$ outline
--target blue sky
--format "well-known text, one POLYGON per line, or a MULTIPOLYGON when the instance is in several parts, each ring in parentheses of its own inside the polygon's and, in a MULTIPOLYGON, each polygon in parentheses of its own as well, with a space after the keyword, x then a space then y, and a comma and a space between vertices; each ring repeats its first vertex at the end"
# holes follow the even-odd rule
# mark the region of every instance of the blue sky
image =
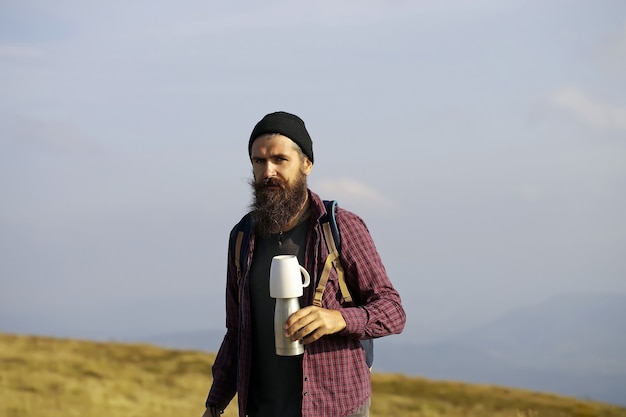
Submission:
POLYGON ((100 338, 222 326, 227 234, 249 205, 247 139, 253 126, 266 113, 282 109, 301 115, 313 136, 316 159, 309 186, 325 198, 333 198, 365 218, 409 315, 405 340, 423 340, 486 320, 511 309, 566 292, 626 292, 626 23, 626 4, 622 1, 498 1, 492 0, 402 1, 236 2, 115 0, 105 2, 0 0, 0 330, 100 338))

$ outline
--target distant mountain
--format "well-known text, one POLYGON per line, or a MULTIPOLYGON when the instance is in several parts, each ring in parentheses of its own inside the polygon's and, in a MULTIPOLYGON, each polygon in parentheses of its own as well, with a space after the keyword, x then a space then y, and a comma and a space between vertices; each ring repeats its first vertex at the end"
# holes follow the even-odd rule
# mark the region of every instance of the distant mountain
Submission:
POLYGON ((564 295, 549 299, 539 304, 516 310, 490 323, 439 342, 425 345, 396 345, 384 339, 376 344, 376 368, 386 372, 400 371, 412 375, 422 375, 429 378, 458 380, 512 386, 585 398, 591 398, 626 406, 626 295, 564 295))
POLYGON ((217 352, 227 330, 222 330, 191 331, 181 332, 177 332, 153 335, 141 337, 129 338, 123 341, 132 342, 145 342, 163 347, 175 349, 196 350, 200 350, 210 352, 217 352))
MULTIPOLYGON (((215 357, 200 352, 182 351, 175 352, 157 347, 143 345, 6 334, 0 333, 0 412, 2 416, 29 416, 34 414, 33 409, 46 410, 44 415, 63 416, 68 414, 94 416, 112 416, 197 415, 210 385, 210 374, 215 357)), ((512 389, 508 387, 486 387, 455 382, 451 383, 377 372, 372 375, 373 397, 372 416, 388 416, 427 415, 431 417, 535 416, 548 417, 579 416, 599 416, 626 417, 626 408, 620 408, 597 402, 583 401, 532 391, 512 389)), ((223 415, 233 417, 238 413, 236 401, 232 401, 223 415)))
MULTIPOLYGON (((375 341, 374 371, 423 376, 430 379, 453 380, 516 387, 602 401, 626 406, 626 295, 564 295, 551 298, 541 303, 516 310, 480 327, 428 344, 398 344, 393 336, 375 341)), ((160 335, 144 338, 139 340, 167 347, 186 349, 197 349, 217 352, 225 331, 208 331, 160 335)))
POLYGON ((523 388, 536 391, 547 392, 587 399, 591 399, 626 406, 626 373, 595 371, 578 372, 552 368, 548 366, 544 368, 534 367, 521 367, 498 359, 483 351, 460 345, 448 344, 413 345, 386 343, 382 340, 375 343, 375 352, 374 371, 383 372, 397 372, 414 376, 422 376, 430 379, 458 381, 523 388))
POLYGON ((600 294, 570 294, 553 297, 541 303, 516 310, 486 325, 450 338, 448 342, 472 348, 484 352, 501 361, 517 366, 543 369, 547 367, 572 372, 587 372, 626 373, 626 295, 600 294))

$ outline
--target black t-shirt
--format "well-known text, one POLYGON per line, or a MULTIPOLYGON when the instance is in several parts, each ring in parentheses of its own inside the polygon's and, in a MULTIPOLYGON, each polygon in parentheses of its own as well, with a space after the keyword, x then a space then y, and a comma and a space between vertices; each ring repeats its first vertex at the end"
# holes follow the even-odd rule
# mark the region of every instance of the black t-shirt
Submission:
POLYGON ((308 222, 304 221, 289 231, 266 237, 257 236, 250 275, 252 334, 252 359, 251 376, 247 408, 247 412, 250 417, 301 417, 302 397, 302 355, 294 356, 278 356, 275 351, 274 332, 274 316, 275 300, 269 296, 269 273, 272 258, 277 255, 297 255, 300 265, 304 263, 306 231, 308 222))

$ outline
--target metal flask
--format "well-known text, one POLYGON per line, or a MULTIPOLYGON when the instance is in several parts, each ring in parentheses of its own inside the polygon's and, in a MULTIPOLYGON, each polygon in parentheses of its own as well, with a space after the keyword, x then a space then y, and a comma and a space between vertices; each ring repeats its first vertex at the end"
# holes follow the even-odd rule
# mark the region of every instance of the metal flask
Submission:
POLYGON ((303 288, 309 285, 310 281, 310 277, 307 271, 299 264, 296 256, 292 255, 278 255, 273 258, 270 267, 270 296, 276 299, 274 319, 274 330, 276 354, 280 356, 294 356, 304 354, 304 348, 300 340, 294 341, 284 336, 284 326, 289 316, 300 309, 299 297, 303 295, 303 288))
POLYGON ((280 356, 294 356, 304 354, 304 349, 301 340, 293 341, 289 338, 284 336, 284 325, 289 316, 299 310, 300 306, 298 298, 280 298, 276 299, 275 313, 274 318, 274 330, 276 354, 280 356))

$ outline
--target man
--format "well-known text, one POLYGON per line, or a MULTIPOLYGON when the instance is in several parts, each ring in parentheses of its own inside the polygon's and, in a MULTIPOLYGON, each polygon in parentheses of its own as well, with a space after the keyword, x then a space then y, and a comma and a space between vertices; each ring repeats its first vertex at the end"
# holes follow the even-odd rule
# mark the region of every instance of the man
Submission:
POLYGON ((227 331, 213 366, 213 384, 208 395, 204 417, 218 416, 237 393, 240 417, 285 417, 368 416, 371 394, 370 373, 360 341, 402 332, 406 319, 400 297, 390 281, 364 222, 356 215, 341 208, 336 209, 336 220, 341 236, 340 258, 349 290, 356 302, 350 305, 343 302, 335 270, 331 274, 323 294, 322 307, 312 305, 315 288, 328 254, 319 220, 326 212, 323 200, 307 188, 307 178, 313 167, 314 160, 312 142, 303 121, 293 114, 278 112, 266 115, 253 129, 248 146, 252 166, 254 198, 251 212, 254 228, 247 246, 248 251, 238 279, 234 252, 237 226, 231 232, 229 245, 226 294, 226 319, 227 331), (272 257, 281 254, 294 254, 311 275, 311 282, 300 301, 302 308, 289 317, 284 327, 284 335, 294 340, 301 340, 305 347, 305 354, 297 356, 279 356, 275 354, 273 320, 275 301, 269 295, 269 269, 272 257))

